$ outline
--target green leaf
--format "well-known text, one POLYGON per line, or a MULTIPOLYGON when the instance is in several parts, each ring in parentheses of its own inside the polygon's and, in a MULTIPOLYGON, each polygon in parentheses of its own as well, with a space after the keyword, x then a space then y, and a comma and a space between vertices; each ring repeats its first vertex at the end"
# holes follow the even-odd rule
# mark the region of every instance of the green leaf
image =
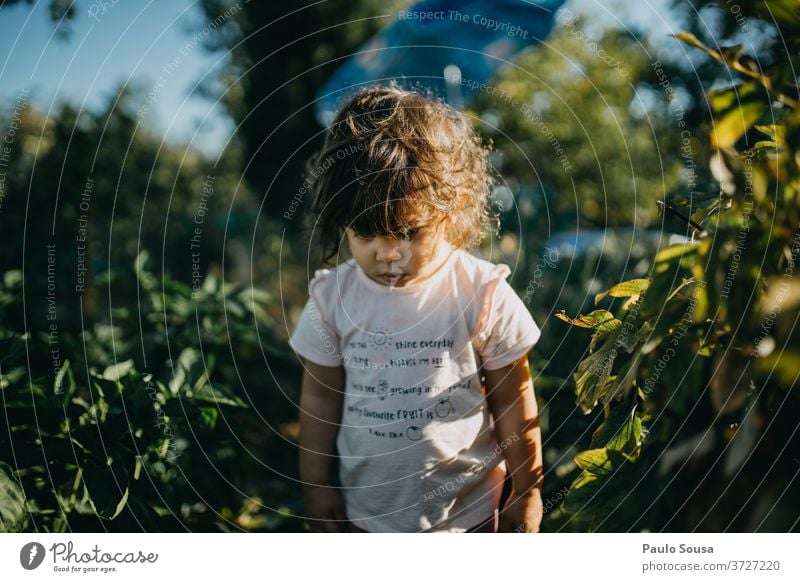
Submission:
POLYGON ((243 318, 246 313, 245 308, 238 302, 234 300, 228 299, 225 303, 225 307, 228 313, 232 314, 235 318, 243 318))
POLYGON ((253 287, 249 287, 242 290, 240 296, 243 302, 254 302, 257 304, 266 305, 272 302, 272 298, 271 294, 261 289, 253 287))
POLYGON ((685 244, 677 244, 669 246, 657 253, 654 261, 655 263, 668 262, 678 257, 682 257, 686 253, 693 251, 695 245, 691 243, 685 244))
MULTIPOLYGON (((707 238, 697 243, 693 243, 677 244, 666 247, 657 253, 654 260, 655 265, 659 267, 669 267, 664 263, 671 263, 677 260, 681 262, 694 257, 707 251, 710 244, 711 239, 707 238)), ((656 269, 656 273, 664 272, 665 268, 656 269)))
POLYGON ((591 349, 594 350, 597 343, 607 337, 608 335, 622 327, 622 322, 618 319, 614 319, 605 322, 598 327, 592 338, 591 349))
POLYGON ((142 250, 137 256, 134 261, 134 271, 137 275, 145 271, 148 265, 150 257, 148 250, 142 250))
POLYGON ((719 198, 704 208, 700 208, 693 212, 690 218, 695 222, 702 225, 703 221, 712 213, 716 210, 720 208, 721 202, 719 198))
POLYGON ((611 475, 629 459, 620 451, 603 448, 598 448, 581 452, 575 456, 575 463, 582 469, 591 474, 602 477, 611 475))
POLYGON ((209 295, 214 295, 219 291, 220 287, 220 283, 218 277, 213 273, 208 273, 205 278, 202 285, 201 289, 204 294, 209 295))
POLYGON ((598 293, 595 297, 595 304, 599 303, 604 297, 608 296, 620 298, 623 297, 632 297, 640 294, 650 286, 650 279, 632 279, 620 283, 616 285, 604 292, 598 293))
POLYGON ((710 357, 715 349, 715 344, 705 343, 700 346, 697 352, 698 355, 704 357, 710 357))
POLYGON ((54 393, 57 395, 63 395, 63 399, 65 403, 69 401, 75 390, 75 381, 74 374, 70 366, 70 359, 65 359, 54 380, 54 393), (66 380, 66 390, 65 387, 65 378, 66 380))
POLYGON ((588 414, 602 397, 608 392, 610 376, 616 354, 612 341, 608 341, 599 349, 581 361, 576 372, 573 376, 576 384, 576 404, 580 406, 583 412, 588 414))
POLYGON ((210 429, 214 429, 219 415, 219 412, 217 408, 209 407, 200 407, 201 421, 205 427, 210 429))
POLYGON ((770 124, 772 125, 755 125, 754 128, 765 135, 769 137, 771 141, 776 142, 776 145, 784 143, 786 130, 783 125, 770 124))
POLYGON ((623 404, 611 408, 610 412, 604 421, 593 434, 591 449, 604 448, 622 451, 630 454, 634 453, 641 441, 642 429, 641 419, 635 414, 636 408, 623 404))
POLYGON ((609 330, 618 326, 613 322, 620 323, 614 317, 612 313, 606 310, 596 310, 573 319, 566 315, 564 311, 557 312, 555 316, 563 321, 575 326, 585 328, 598 329, 605 326, 605 329, 609 330))
POLYGON ((768 104, 762 99, 757 83, 749 82, 731 88, 709 92, 708 97, 714 111, 714 115, 711 137, 712 145, 717 148, 727 148, 733 146, 752 125, 756 123, 766 109, 768 104))
POLYGON ((11 467, 4 463, 0 462, 0 533, 18 532, 23 531, 26 519, 25 496, 23 489, 17 480, 12 476, 13 474, 11 467))
POLYGON ((187 396, 193 398, 198 401, 209 402, 221 405, 225 405, 243 408, 247 408, 247 404, 242 399, 237 396, 227 387, 220 385, 214 386, 210 383, 206 383, 199 391, 187 393, 187 396))
POLYGON ((132 359, 127 360, 108 367, 103 371, 102 376, 104 379, 115 382, 127 375, 132 368, 133 370, 134 363, 132 359))
POLYGON ((775 142, 766 140, 764 141, 757 141, 753 147, 753 150, 758 151, 766 149, 777 149, 779 145, 775 142))
POLYGON ((181 353, 178 358, 177 364, 174 368, 174 374, 169 383, 169 388, 173 394, 177 394, 183 385, 193 386, 198 379, 202 375, 204 368, 200 353, 195 348, 187 347, 181 353))
POLYGON ((151 261, 149 253, 147 250, 142 250, 136 258, 134 262, 134 273, 144 289, 148 291, 156 290, 157 284, 156 278, 151 274, 151 261))
POLYGON ((14 269, 5 272, 3 278, 3 284, 5 288, 12 289, 22 284, 23 278, 21 270, 14 269))
POLYGON ((97 516, 103 519, 111 520, 117 517, 122 511, 127 503, 129 495, 128 476, 124 469, 114 472, 110 465, 102 466, 94 464, 88 464, 83 470, 83 476, 84 486, 89 498, 92 509, 97 516))
POLYGON ((674 206, 687 207, 695 207, 701 204, 714 200, 718 200, 720 196, 718 189, 710 189, 706 190, 688 190, 670 195, 668 202, 674 206))
POLYGON ((575 480, 572 484, 568 493, 564 501, 564 510, 570 513, 575 514, 581 511, 586 511, 591 512, 591 506, 601 494, 603 485, 606 481, 591 473, 583 471, 575 480))
MULTIPOLYGON (((28 371, 26 367, 20 366, 9 369, 3 369, 3 373, 0 377, 0 390, 4 389, 17 384, 17 382, 24 381, 28 376, 28 371)), ((5 400, 5 407, 7 408, 11 406, 8 400, 5 400)), ((29 399, 24 405, 29 407, 30 403, 29 399)))

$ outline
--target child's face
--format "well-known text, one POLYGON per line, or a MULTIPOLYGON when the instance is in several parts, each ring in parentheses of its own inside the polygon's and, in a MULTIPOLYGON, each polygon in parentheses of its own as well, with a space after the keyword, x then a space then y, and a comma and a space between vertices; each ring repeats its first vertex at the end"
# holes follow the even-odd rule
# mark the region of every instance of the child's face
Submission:
POLYGON ((356 262, 369 277, 379 283, 387 286, 400 287, 420 282, 435 272, 448 256, 450 247, 445 238, 444 222, 422 227, 408 233, 407 237, 399 238, 384 236, 361 237, 351 228, 346 229, 346 233, 351 253, 356 262))

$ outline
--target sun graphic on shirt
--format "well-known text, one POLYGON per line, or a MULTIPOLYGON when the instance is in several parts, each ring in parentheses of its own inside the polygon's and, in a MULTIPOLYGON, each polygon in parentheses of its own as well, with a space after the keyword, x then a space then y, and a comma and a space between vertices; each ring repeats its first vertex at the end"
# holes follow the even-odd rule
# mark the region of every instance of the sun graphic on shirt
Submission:
POLYGON ((372 348, 379 351, 383 351, 394 346, 394 340, 390 331, 384 328, 379 328, 371 332, 368 332, 369 336, 369 343, 372 348))

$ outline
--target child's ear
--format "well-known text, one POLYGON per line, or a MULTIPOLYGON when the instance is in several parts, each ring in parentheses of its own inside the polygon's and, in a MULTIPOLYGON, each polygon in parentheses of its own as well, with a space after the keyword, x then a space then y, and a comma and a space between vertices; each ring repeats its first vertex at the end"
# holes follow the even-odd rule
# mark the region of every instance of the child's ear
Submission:
POLYGON ((355 231, 347 227, 342 233, 341 237, 342 243, 340 246, 340 255, 346 259, 353 258, 350 249, 350 245, 351 237, 355 237, 355 231))

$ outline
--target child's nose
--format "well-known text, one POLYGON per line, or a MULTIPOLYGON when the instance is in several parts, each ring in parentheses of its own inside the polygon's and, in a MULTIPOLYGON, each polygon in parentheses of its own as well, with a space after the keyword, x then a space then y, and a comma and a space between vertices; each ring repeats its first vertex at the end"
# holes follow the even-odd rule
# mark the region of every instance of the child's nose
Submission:
POLYGON ((401 260, 403 256, 401 245, 401 241, 391 238, 386 237, 385 239, 380 241, 376 253, 376 260, 383 262, 393 262, 401 260))

